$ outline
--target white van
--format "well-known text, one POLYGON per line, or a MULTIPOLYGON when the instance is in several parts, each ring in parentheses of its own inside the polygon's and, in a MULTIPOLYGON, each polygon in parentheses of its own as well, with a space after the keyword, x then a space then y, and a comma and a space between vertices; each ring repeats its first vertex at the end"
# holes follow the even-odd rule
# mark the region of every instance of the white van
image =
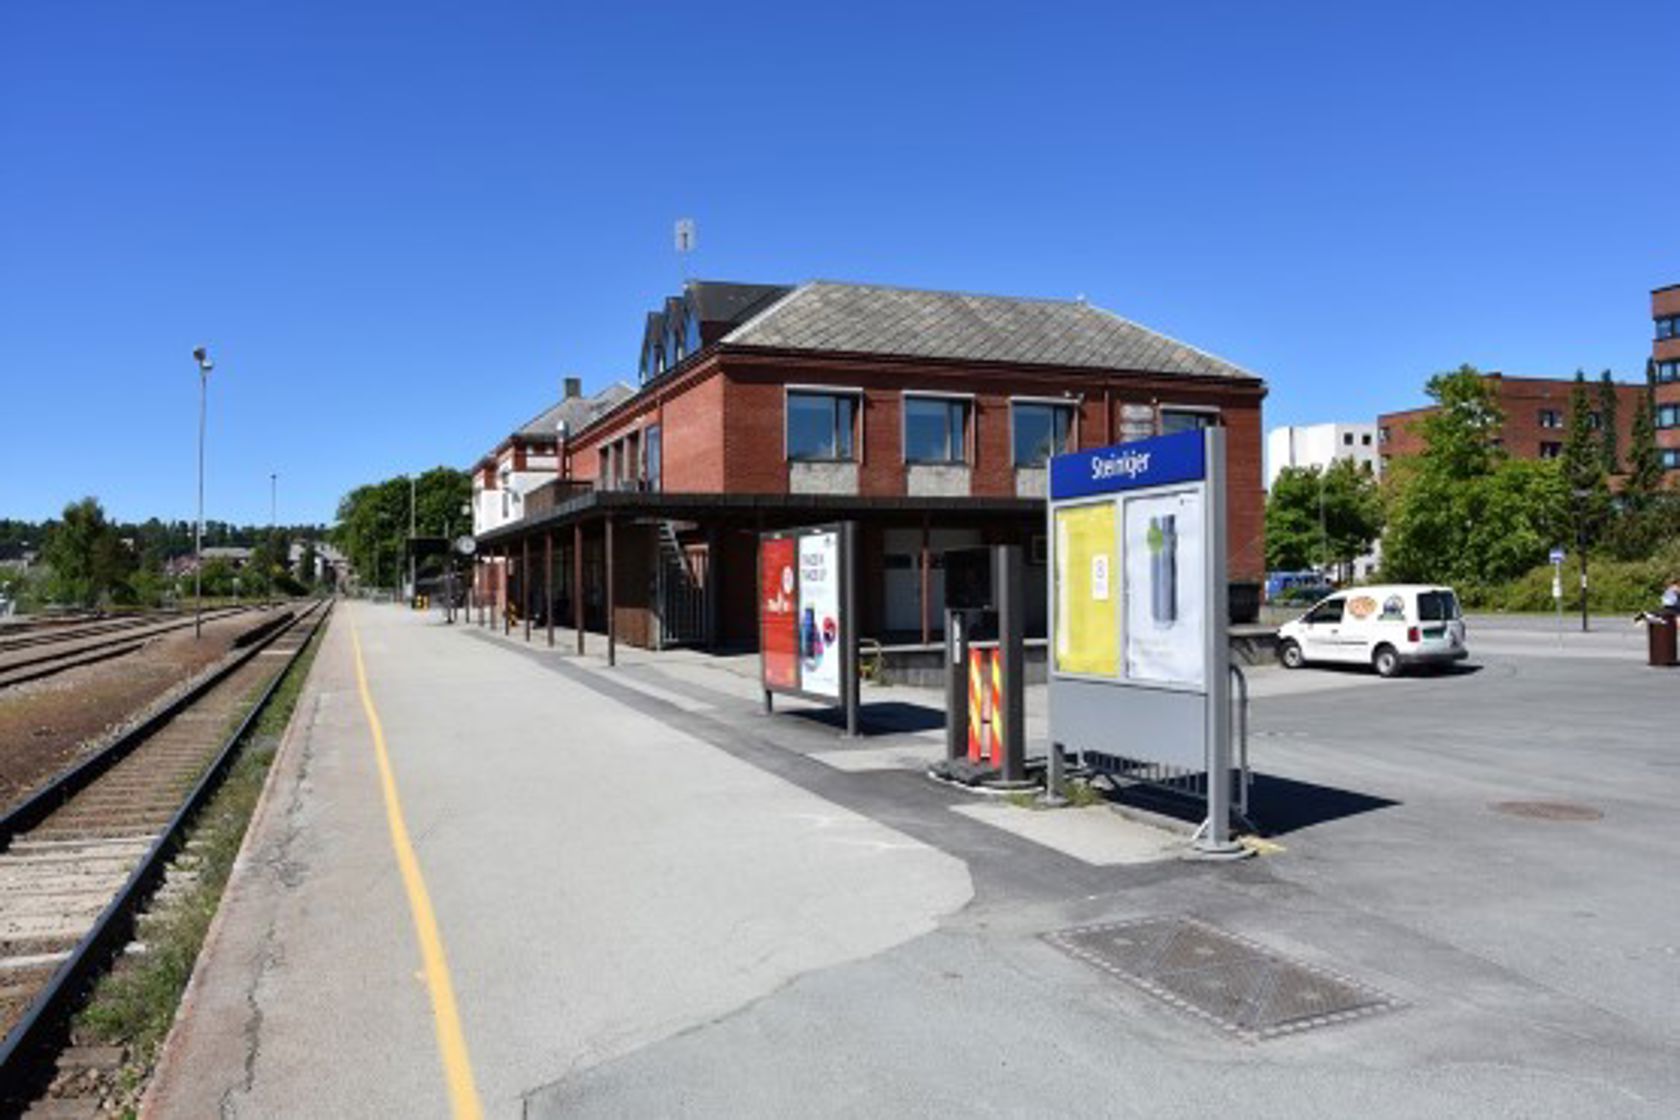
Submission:
POLYGON ((1393 677, 1406 666, 1456 661, 1467 657, 1466 629, 1455 592, 1450 588, 1425 585, 1387 585, 1347 589, 1323 599, 1301 617, 1280 627, 1278 657, 1285 667, 1293 669, 1311 662, 1369 664, 1383 677, 1393 677))

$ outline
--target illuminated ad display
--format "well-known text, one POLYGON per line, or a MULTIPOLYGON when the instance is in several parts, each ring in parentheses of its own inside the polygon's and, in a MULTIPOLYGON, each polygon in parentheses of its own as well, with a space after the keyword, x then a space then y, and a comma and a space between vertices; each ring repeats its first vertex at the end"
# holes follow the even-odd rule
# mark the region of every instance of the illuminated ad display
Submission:
POLYGON ((768 691, 792 693, 816 699, 844 700, 845 623, 843 573, 845 562, 843 535, 835 525, 762 534, 760 538, 758 587, 762 686, 768 691))
POLYGON ((1202 431, 1192 431, 1057 457, 1051 461, 1052 604, 1053 670, 1059 674, 1197 690, 1206 688, 1208 548, 1205 439, 1202 431))
POLYGON ((800 689, 805 692, 838 699, 840 695, 841 632, 839 578, 839 534, 831 531, 798 536, 798 635, 800 658, 800 689))
POLYGON ((778 690, 793 690, 799 688, 799 667, 800 655, 797 562, 797 541, 792 538, 767 538, 761 541, 760 564, 760 646, 763 656, 763 682, 765 687, 778 690))

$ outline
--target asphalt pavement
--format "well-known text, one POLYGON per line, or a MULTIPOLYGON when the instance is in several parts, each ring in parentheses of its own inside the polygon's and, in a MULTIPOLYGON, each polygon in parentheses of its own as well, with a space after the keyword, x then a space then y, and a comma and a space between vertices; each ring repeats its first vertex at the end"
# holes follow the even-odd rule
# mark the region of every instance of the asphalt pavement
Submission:
POLYGON ((351 606, 336 621, 151 1101, 156 1115, 448 1115, 448 1085, 412 901, 401 877, 348 637, 357 630, 418 868, 429 888, 478 1095, 489 1115, 712 1116, 865 1115, 1672 1116, 1680 1111, 1680 907, 1667 831, 1680 790, 1680 671, 1644 668, 1642 637, 1630 627, 1570 639, 1541 619, 1471 625, 1472 663, 1454 672, 1386 681, 1352 670, 1253 670, 1254 809, 1268 854, 1234 865, 1176 860, 1167 833, 1113 813, 1116 846, 1061 837, 1106 821, 1026 827, 919 772, 939 742, 933 694, 866 689, 866 736, 842 741, 828 713, 795 701, 764 717, 747 667, 727 659, 627 651, 619 668, 500 634, 382 607, 351 606), (1044 935, 1097 923, 1188 914, 1281 956, 1385 994, 1387 1011, 1263 1041, 1247 1042, 1058 950, 1044 935))

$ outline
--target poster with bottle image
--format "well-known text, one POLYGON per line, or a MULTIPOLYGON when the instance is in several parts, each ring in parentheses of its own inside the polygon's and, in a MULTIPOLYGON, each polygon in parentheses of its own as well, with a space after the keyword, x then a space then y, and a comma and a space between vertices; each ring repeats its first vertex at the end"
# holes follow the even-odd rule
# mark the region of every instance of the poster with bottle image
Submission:
POLYGON ((1203 551, 1205 547, 1202 495, 1194 490, 1154 496, 1126 498, 1124 517, 1126 611, 1124 630, 1125 676, 1134 680, 1200 688, 1205 685, 1203 551))
POLYGON ((841 693, 840 599, 840 546, 838 532, 826 531, 798 536, 798 594, 797 635, 800 660, 800 687, 803 692, 819 696, 839 698, 841 693))

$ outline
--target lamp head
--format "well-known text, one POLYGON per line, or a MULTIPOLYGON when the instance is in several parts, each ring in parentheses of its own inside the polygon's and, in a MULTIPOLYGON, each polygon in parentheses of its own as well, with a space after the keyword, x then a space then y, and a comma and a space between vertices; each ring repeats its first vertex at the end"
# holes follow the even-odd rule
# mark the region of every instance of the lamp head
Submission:
POLYGON ((200 346, 193 349, 193 356, 202 371, 209 372, 213 367, 213 363, 208 354, 207 347, 200 346))

